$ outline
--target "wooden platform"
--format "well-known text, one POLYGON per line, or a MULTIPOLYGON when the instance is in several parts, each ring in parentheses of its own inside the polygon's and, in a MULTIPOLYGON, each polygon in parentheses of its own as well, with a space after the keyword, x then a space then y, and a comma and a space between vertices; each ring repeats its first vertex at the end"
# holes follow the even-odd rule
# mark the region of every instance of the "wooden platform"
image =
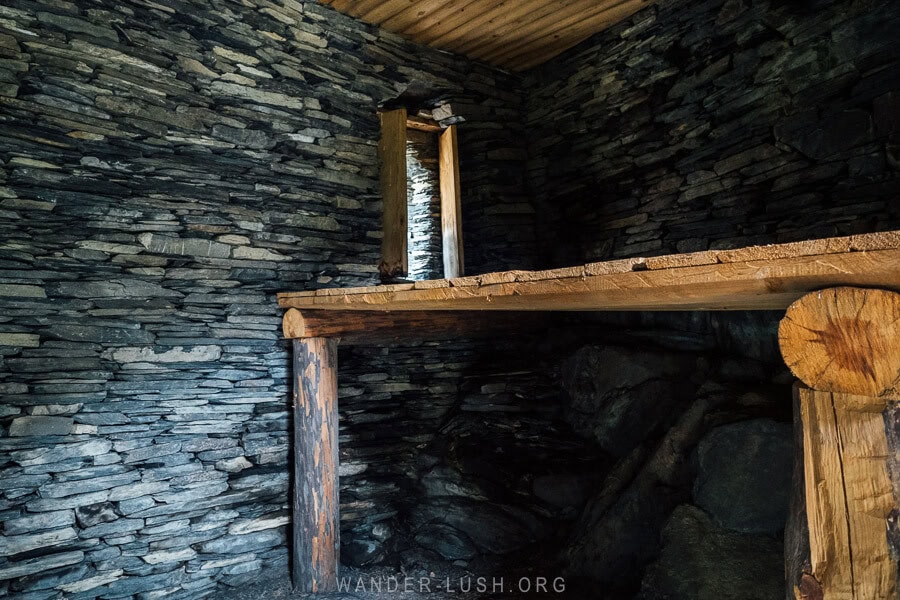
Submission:
POLYGON ((835 286, 875 287, 900 291, 900 231, 886 232, 738 249, 619 260, 544 271, 507 271, 467 277, 391 285, 279 293, 278 300, 280 307, 322 311, 474 311, 497 310, 532 311, 691 310, 740 310, 783 309, 808 292, 835 286))

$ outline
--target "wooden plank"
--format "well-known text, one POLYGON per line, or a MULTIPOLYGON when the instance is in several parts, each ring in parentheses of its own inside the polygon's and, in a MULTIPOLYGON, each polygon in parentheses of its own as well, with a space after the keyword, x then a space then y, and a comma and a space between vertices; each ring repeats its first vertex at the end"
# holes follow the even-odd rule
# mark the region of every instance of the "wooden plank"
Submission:
MULTIPOLYGON (((530 19, 535 19, 542 14, 541 10, 547 7, 547 0, 520 0, 516 2, 498 2, 483 6, 481 12, 438 37, 432 39, 431 43, 461 53, 465 53, 466 49, 482 40, 489 39, 490 35, 498 31, 499 26, 508 23, 507 19, 528 15, 530 19)), ((565 6, 558 6, 562 2, 552 2, 553 7, 562 10, 565 6)))
POLYGON ((439 14, 444 10, 447 15, 461 3, 457 1, 437 0, 418 0, 412 10, 403 11, 381 22, 380 26, 387 30, 397 32, 408 35, 406 31, 409 28, 424 21, 432 22, 440 18, 439 14))
POLYGON ((407 227, 407 176, 406 153, 406 130, 407 116, 405 108, 380 113, 381 125, 381 137, 378 148, 381 165, 381 187, 384 205, 383 219, 382 261, 378 268, 383 280, 404 276, 408 272, 407 227))
POLYGON ((644 6, 653 0, 629 0, 627 10, 613 8, 619 0, 606 0, 600 3, 583 0, 388 0, 319 0, 322 4, 407 37, 418 43, 465 54, 473 58, 480 58, 501 66, 521 68, 524 63, 543 62, 644 6))
POLYGON ((451 125, 441 134, 439 142, 439 175, 441 199, 441 219, 444 273, 445 278, 461 277, 464 271, 464 260, 459 163, 458 156, 458 146, 456 125, 451 125))
POLYGON ((900 293, 884 290, 841 287, 822 290, 805 296, 791 305, 779 326, 779 343, 784 360, 795 376, 814 389, 851 393, 874 397, 900 399, 900 293))
POLYGON ((417 116, 407 116, 407 128, 428 132, 442 132, 443 128, 436 121, 417 116))
MULTIPOLYGON (((426 29, 412 34, 415 41, 435 47, 449 49, 441 44, 438 40, 447 38, 454 39, 459 37, 463 31, 467 31, 483 21, 485 12, 491 9, 486 4, 485 0, 478 0, 456 10, 445 16, 439 21, 426 29)), ((512 4, 506 0, 493 3, 504 7, 512 4)), ((524 0, 529 3, 537 0, 524 0)))
POLYGON ((400 13, 411 10, 414 11, 416 2, 413 0, 383 0, 364 10, 358 10, 361 19, 370 23, 380 24, 384 21, 400 13))
POLYGON ((806 507, 810 536, 810 550, 813 575, 826 591, 838 597, 848 599, 852 598, 852 580, 849 551, 850 539, 849 525, 846 516, 846 498, 843 481, 840 451, 840 443, 832 397, 829 392, 817 392, 798 385, 797 390, 800 399, 804 436, 804 468, 807 503, 806 507))
POLYGON ((337 372, 337 344, 334 339, 308 338, 293 341, 294 384, 293 388, 294 474, 292 506, 293 516, 292 545, 292 574, 294 589, 308 593, 336 591, 339 562, 339 522, 337 372))
POLYGON ((561 22, 572 23, 572 18, 582 17, 586 18, 599 7, 611 4, 609 0, 599 3, 588 0, 570 0, 563 2, 547 3, 527 11, 513 11, 500 22, 491 27, 488 35, 480 36, 457 50, 471 56, 486 56, 530 38, 534 38, 536 34, 552 29, 559 32, 561 22))
POLYGON ((312 337, 340 338, 341 344, 382 344, 402 341, 471 338, 496 335, 505 331, 523 331, 532 332, 539 328, 547 326, 553 321, 547 315, 531 312, 524 313, 514 312, 498 314, 494 312, 448 311, 433 312, 429 311, 377 312, 369 311, 328 311, 287 309, 283 319, 283 333, 285 338, 293 339, 312 337))
POLYGON ((867 397, 813 390, 798 384, 795 389, 799 397, 804 434, 804 458, 806 509, 809 527, 812 576, 821 587, 825 598, 860 600, 896 598, 897 563, 891 556, 887 541, 887 520, 893 508, 893 493, 887 469, 887 444, 882 413, 885 401, 867 397))
POLYGON ((886 407, 885 400, 850 394, 832 393, 841 442, 843 475, 849 524, 854 598, 860 600, 871 598, 897 598, 898 563, 891 555, 887 540, 887 520, 894 507, 892 487, 887 468, 888 449, 884 425, 883 412, 886 407))
POLYGON ((501 48, 499 52, 481 53, 478 57, 500 64, 518 66, 532 60, 539 64, 584 40, 591 35, 629 16, 641 8, 652 4, 651 0, 615 0, 597 5, 591 10, 579 15, 572 15, 530 35, 524 37, 501 48))
POLYGON ((441 31, 450 26, 449 24, 469 13, 477 13, 483 0, 450 0, 442 3, 440 7, 411 23, 398 24, 396 31, 411 38, 420 43, 426 43, 426 36, 432 34, 432 30, 441 31))
POLYGON ((427 289, 417 288, 395 291, 380 291, 378 287, 346 290, 342 295, 308 297, 282 293, 277 296, 282 307, 360 310, 738 310, 783 309, 808 292, 829 287, 846 286, 879 287, 900 290, 900 250, 893 249, 706 265, 668 269, 637 271, 476 285, 427 289))

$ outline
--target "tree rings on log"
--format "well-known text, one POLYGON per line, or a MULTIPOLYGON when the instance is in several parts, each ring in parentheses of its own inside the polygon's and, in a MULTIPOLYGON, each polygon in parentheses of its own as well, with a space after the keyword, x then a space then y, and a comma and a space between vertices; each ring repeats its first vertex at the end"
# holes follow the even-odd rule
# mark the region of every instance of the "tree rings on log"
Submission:
POLYGON ((811 388, 824 391, 840 392, 887 399, 900 399, 900 293, 885 290, 848 287, 837 287, 807 294, 790 306, 779 328, 779 343, 784 360, 794 375, 811 388))

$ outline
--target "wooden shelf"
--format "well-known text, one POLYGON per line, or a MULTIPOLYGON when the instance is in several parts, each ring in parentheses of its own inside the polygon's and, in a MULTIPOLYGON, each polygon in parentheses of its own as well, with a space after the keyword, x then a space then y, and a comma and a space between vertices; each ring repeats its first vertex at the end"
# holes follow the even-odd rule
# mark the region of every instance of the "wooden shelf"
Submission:
POLYGON ((833 286, 856 286, 900 290, 900 231, 887 232, 727 250, 619 260, 544 271, 508 271, 460 278, 391 285, 279 293, 278 300, 280 307, 322 311, 499 311, 724 310, 784 309, 807 292, 833 286))

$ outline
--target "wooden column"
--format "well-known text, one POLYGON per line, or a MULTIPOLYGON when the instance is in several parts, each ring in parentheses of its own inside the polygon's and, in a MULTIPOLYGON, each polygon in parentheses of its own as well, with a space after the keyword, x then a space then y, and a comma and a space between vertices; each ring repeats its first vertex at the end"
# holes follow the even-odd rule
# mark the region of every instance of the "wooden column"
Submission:
POLYGON ((338 413, 337 406, 337 342, 334 338, 318 338, 293 339, 294 386, 293 391, 294 450, 292 572, 294 589, 303 592, 328 592, 336 590, 339 559, 338 413))
POLYGON ((456 125, 451 125, 439 137, 439 174, 441 198, 442 247, 444 270, 444 278, 454 278, 462 276, 464 271, 464 258, 462 230, 461 197, 458 145, 456 125))
MULTIPOLYGON (((896 505, 888 469, 889 454, 883 413, 889 401, 900 399, 900 294, 888 291, 846 287, 828 289, 806 295, 791 306, 780 325, 779 338, 782 354, 793 373, 803 382, 794 387, 802 440, 802 466, 797 465, 804 485, 802 504, 808 529, 808 545, 788 535, 786 553, 789 597, 812 600, 868 600, 897 598, 898 565, 888 542, 889 519, 896 505)), ((790 533, 806 531, 794 523, 790 533)))
POLYGON ((405 108, 380 113, 381 127, 381 136, 378 147, 381 169, 380 181, 383 200, 383 221, 382 260, 378 269, 383 279, 389 279, 405 276, 408 272, 408 214, 406 145, 407 141, 407 112, 405 108))

